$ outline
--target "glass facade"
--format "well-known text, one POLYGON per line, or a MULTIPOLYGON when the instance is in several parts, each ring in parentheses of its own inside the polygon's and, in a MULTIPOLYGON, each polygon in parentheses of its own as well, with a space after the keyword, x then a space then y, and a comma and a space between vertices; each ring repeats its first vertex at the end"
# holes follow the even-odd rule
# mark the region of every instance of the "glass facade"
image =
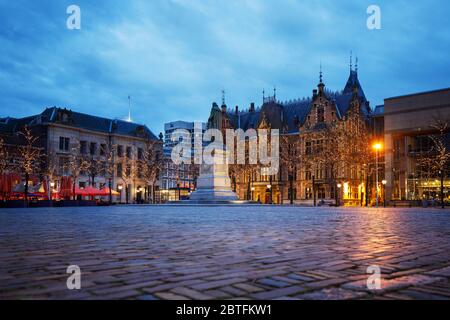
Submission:
MULTIPOLYGON (((444 195, 446 201, 450 201, 450 168, 449 164, 443 171, 442 176, 439 169, 434 163, 436 163, 435 146, 429 135, 406 135, 393 138, 393 149, 393 200, 440 200, 441 180, 443 180, 444 190, 444 195)), ((450 151, 450 132, 445 137, 445 144, 450 151)))

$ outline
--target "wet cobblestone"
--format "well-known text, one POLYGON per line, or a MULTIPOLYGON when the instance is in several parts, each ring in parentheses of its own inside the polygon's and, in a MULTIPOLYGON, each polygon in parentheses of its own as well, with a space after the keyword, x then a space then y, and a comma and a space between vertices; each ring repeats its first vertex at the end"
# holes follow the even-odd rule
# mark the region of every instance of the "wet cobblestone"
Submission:
POLYGON ((0 209, 0 299, 231 299, 236 298, 267 299, 450 299, 450 211, 434 209, 313 208, 253 206, 219 207, 129 206, 124 207, 26 209, 0 209), (82 271, 81 290, 68 290, 66 286, 67 275, 66 270, 69 265, 78 265, 82 271), (367 266, 378 265, 382 273, 381 290, 368 290, 367 285, 367 266))

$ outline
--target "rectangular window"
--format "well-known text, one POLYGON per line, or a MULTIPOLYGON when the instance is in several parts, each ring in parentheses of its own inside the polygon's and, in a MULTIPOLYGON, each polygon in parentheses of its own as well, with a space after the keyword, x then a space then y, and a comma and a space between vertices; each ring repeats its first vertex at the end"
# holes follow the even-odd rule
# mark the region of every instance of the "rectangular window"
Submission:
POLYGON ((80 141, 80 153, 82 154, 86 154, 87 152, 87 142, 85 141, 80 141))
POLYGON ((101 144, 100 147, 100 156, 105 156, 106 154, 107 148, 106 144, 101 144))
POLYGON ((60 137, 59 144, 59 149, 62 151, 69 151, 69 149, 70 139, 65 137, 60 137))
POLYGON ((94 155, 96 154, 97 144, 95 142, 91 142, 90 145, 90 155, 94 155))
POLYGON ((312 153, 311 142, 309 141, 308 140, 305 144, 305 151, 306 155, 311 155, 312 153))
POLYGON ((118 157, 123 157, 123 146, 121 145, 119 145, 117 149, 117 153, 118 157))
POLYGON ((143 166, 140 164, 138 164, 137 169, 137 176, 140 180, 143 176, 142 174, 143 170, 143 166))
POLYGON ((318 123, 323 123, 325 120, 325 116, 324 107, 319 106, 317 109, 317 119, 318 123))
POLYGON ((142 148, 138 148, 138 160, 143 160, 143 150, 142 148))
POLYGON ((117 165, 117 177, 121 178, 122 177, 123 167, 121 163, 120 163, 118 164, 117 165))
POLYGON ((127 147, 126 150, 126 157, 129 159, 131 159, 132 155, 132 149, 131 147, 127 147))

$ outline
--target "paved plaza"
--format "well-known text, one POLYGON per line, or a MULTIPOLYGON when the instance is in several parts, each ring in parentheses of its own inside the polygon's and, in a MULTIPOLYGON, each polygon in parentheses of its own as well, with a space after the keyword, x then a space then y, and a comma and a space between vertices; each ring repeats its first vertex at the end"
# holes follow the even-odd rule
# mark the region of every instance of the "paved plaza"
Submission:
POLYGON ((258 299, 450 299, 450 211, 435 209, 308 208, 267 206, 227 206, 205 207, 153 206, 31 209, 0 209, 0 299, 258 299), (81 269, 81 290, 68 290, 66 286, 67 275, 66 270, 69 265, 78 265, 81 269), (367 268, 373 265, 379 266, 382 272, 381 289, 372 291, 367 288, 367 268))

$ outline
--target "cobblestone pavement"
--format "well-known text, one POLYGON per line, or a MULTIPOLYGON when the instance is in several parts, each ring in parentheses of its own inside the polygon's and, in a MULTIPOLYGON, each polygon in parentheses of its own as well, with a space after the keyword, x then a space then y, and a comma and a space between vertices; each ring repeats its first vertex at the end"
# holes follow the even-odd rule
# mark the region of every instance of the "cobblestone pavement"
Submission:
POLYGON ((435 209, 367 209, 276 207, 214 207, 130 206, 126 207, 27 209, 0 209, 0 299, 16 298, 21 299, 238 299, 450 299, 450 211, 435 209), (82 270, 81 290, 67 290, 66 285, 68 265, 78 265, 82 270), (367 268, 371 265, 379 265, 382 273, 381 290, 371 291, 367 289, 367 268))

